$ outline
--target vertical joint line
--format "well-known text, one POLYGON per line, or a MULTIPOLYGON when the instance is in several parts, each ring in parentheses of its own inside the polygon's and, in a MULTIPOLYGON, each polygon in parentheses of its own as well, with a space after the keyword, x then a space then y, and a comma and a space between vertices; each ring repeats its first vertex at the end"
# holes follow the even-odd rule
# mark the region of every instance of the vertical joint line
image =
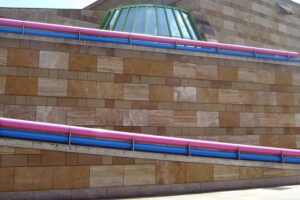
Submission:
POLYGON ((237 150, 237 160, 241 160, 240 155, 240 149, 238 145, 237 150))
POLYGON ((71 142, 72 132, 70 128, 69 132, 68 143, 70 146, 71 142))
POLYGON ((22 26, 22 33, 24 36, 25 30, 25 25, 23 21, 22 26))
POLYGON ((135 144, 134 135, 132 138, 132 149, 130 150, 135 151, 135 144))
POLYGON ((175 48, 178 49, 178 42, 179 41, 175 40, 175 48))
POLYGON ((78 30, 78 40, 80 40, 81 33, 80 32, 80 27, 78 30))
POLYGON ((284 156, 282 150, 280 156, 281 160, 281 163, 284 163, 284 156))
POLYGON ((189 141, 188 144, 188 156, 191 156, 191 146, 189 141))
POLYGON ((255 48, 254 51, 254 57, 257 58, 257 54, 255 48))
POLYGON ((132 45, 132 37, 130 33, 129 38, 129 44, 132 45))
POLYGON ((216 46, 217 55, 218 54, 220 54, 220 51, 218 46, 216 46))

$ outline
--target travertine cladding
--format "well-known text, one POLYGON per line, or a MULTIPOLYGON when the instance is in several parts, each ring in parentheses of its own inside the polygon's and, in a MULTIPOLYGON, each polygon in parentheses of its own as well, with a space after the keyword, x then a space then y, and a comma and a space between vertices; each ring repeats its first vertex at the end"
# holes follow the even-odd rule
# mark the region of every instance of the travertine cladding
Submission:
POLYGON ((137 186, 156 185, 184 184, 233 180, 245 180, 293 176, 300 176, 300 170, 291 170, 267 168, 249 167, 209 164, 179 162, 132 158, 83 154, 19 148, 7 147, 0 146, 0 197, 2 192, 34 191, 49 190, 59 190, 88 188, 137 186))
MULTIPOLYGON (((300 143, 297 139, 300 125, 300 72, 298 66, 292 66, 276 63, 263 63, 230 59, 210 58, 167 53, 159 53, 133 50, 117 49, 36 41, 14 40, 3 37, 0 41, 0 116, 37 121, 102 128, 124 131, 198 139, 259 145, 268 145, 282 147, 300 148, 300 143)), ((31 167, 38 164, 36 156, 30 156, 31 167)))

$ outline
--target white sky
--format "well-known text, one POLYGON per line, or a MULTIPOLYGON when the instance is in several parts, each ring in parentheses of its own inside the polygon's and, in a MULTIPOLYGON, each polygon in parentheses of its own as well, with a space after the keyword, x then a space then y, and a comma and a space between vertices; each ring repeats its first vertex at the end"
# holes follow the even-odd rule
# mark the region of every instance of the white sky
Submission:
MULTIPOLYGON (((56 8, 67 9, 65 8, 72 9, 80 9, 85 7, 96 1, 97 0, 0 0, 0 7, 5 7, 24 8, 56 8)), ((300 0, 292 0, 298 3, 300 3, 300 0)))

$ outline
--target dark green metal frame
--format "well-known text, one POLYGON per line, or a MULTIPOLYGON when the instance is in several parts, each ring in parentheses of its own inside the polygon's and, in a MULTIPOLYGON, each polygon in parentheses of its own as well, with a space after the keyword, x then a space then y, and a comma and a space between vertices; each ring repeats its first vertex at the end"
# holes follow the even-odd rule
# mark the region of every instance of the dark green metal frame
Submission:
POLYGON ((134 16, 134 20, 131 32, 134 32, 135 28, 137 15, 139 6, 140 7, 145 7, 145 27, 144 34, 147 34, 147 8, 150 7, 154 7, 155 9, 156 18, 157 34, 155 35, 159 35, 160 33, 159 26, 159 22, 158 24, 159 18, 157 8, 163 8, 164 10, 170 36, 170 37, 174 37, 171 30, 170 23, 168 17, 167 10, 165 9, 171 9, 180 33, 181 38, 184 38, 183 33, 175 13, 175 10, 178 10, 183 22, 186 29, 191 39, 196 40, 203 40, 203 37, 198 28, 190 12, 186 10, 164 5, 144 4, 139 4, 137 5, 130 5, 117 8, 111 10, 107 12, 99 28, 102 29, 107 29, 109 24, 117 11, 118 10, 119 10, 118 14, 113 23, 112 27, 110 27, 110 30, 114 30, 116 23, 119 19, 122 9, 126 9, 125 13, 126 12, 120 31, 123 31, 128 15, 130 7, 131 8, 136 8, 134 16), (187 14, 187 16, 190 22, 190 24, 193 30, 190 30, 190 27, 186 24, 188 23, 183 16, 183 13, 187 14), (194 32, 197 38, 194 38, 192 31, 194 32))

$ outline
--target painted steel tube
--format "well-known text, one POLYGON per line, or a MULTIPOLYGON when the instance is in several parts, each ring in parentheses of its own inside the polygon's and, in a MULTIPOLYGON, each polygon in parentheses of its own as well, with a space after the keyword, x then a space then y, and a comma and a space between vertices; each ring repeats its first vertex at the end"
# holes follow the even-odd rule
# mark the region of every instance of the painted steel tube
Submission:
POLYGON ((240 156, 241 160, 247 160, 256 161, 273 162, 279 162, 281 161, 281 157, 277 156, 267 155, 249 154, 245 153, 241 153, 240 156))
POLYGON ((240 45, 236 45, 210 42, 198 41, 183 39, 177 39, 158 36, 153 36, 130 33, 93 29, 84 28, 69 26, 52 24, 35 22, 23 21, 10 19, 0 18, 0 25, 4 26, 8 26, 23 27, 51 31, 57 31, 71 33, 79 33, 91 35, 95 35, 107 37, 118 37, 120 38, 142 40, 154 42, 175 43, 184 45, 188 45, 201 47, 212 48, 216 48, 228 50, 247 52, 254 52, 264 54, 283 56, 297 57, 300 55, 296 52, 293 52, 278 50, 250 47, 240 45))
POLYGON ((298 150, 266 147, 243 145, 231 144, 229 143, 213 142, 198 140, 183 139, 177 138, 157 136, 130 133, 100 129, 95 129, 72 126, 62 125, 58 125, 47 123, 27 121, 23 120, 19 120, 4 118, 0 118, 0 127, 33 131, 53 133, 62 134, 68 134, 70 129, 72 129, 72 135, 78 136, 89 137, 101 138, 105 139, 120 140, 131 141, 134 136, 136 142, 157 144, 177 146, 183 146, 185 147, 189 144, 194 148, 210 149, 226 151, 237 151, 238 147, 241 152, 248 153, 253 153, 273 155, 280 155, 282 151, 282 153, 286 156, 300 157, 300 151, 298 150))

